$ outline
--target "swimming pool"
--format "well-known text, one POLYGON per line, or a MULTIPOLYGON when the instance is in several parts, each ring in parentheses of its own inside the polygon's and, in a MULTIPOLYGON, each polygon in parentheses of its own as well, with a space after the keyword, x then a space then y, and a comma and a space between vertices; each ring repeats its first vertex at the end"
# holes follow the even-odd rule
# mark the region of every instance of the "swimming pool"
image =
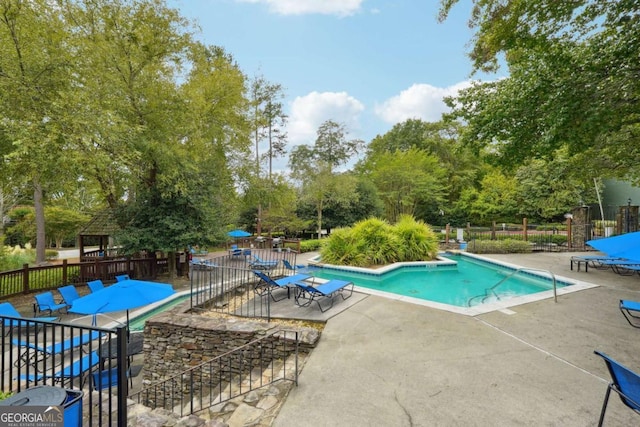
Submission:
POLYGON ((144 330, 145 322, 151 317, 165 311, 170 309, 183 302, 184 302, 190 298, 190 293, 186 293, 178 296, 168 301, 161 303, 157 306, 150 310, 145 311, 138 315, 136 315, 130 320, 129 325, 129 329, 136 332, 144 330))
MULTIPOLYGON (((386 296, 395 295, 399 299, 411 298, 441 305, 457 307, 463 310, 473 308, 473 312, 494 310, 496 303, 504 307, 511 300, 534 295, 548 297, 553 296, 553 283, 552 276, 526 270, 518 271, 517 266, 504 265, 465 255, 446 254, 442 259, 451 262, 442 262, 435 265, 412 265, 391 269, 381 274, 375 270, 367 272, 360 268, 358 272, 332 266, 324 266, 314 270, 313 275, 323 279, 340 279, 353 281, 356 286, 365 292, 380 293, 386 296)), ((574 281, 556 279, 557 290, 575 285, 574 281)))

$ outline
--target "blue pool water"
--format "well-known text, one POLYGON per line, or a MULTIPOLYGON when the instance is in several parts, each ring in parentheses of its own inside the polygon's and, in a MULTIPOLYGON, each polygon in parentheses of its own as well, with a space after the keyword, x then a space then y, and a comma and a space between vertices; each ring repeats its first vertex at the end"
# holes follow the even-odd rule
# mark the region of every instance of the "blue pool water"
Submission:
MULTIPOLYGON (((352 281, 356 286, 461 307, 469 307, 488 302, 507 299, 512 297, 532 294, 553 289, 553 282, 547 278, 524 272, 514 273, 514 269, 464 256, 456 255, 448 255, 444 258, 455 261, 457 265, 436 267, 414 266, 402 267, 378 276, 328 268, 315 269, 313 275, 325 279, 340 279, 352 281)), ((567 283, 557 282, 557 288, 566 287, 567 283)))
POLYGON ((153 316, 170 309, 183 302, 190 298, 190 294, 186 294, 175 298, 165 303, 158 306, 151 310, 133 318, 130 320, 129 327, 130 331, 143 331, 145 324, 146 320, 153 316))

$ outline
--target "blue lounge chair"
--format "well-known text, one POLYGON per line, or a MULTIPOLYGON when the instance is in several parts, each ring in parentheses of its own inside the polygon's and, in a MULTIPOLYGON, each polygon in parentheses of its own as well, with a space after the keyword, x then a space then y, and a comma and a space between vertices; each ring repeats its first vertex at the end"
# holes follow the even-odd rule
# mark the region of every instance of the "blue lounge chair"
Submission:
POLYGON ((637 322, 640 322, 640 302, 638 302, 627 300, 620 300, 619 308, 623 315, 630 325, 636 328, 640 328, 640 324, 636 324, 632 322, 632 318, 634 319, 638 319, 637 322), (635 315, 632 313, 636 313, 635 315))
MULTIPOLYGON (((112 368, 110 369, 94 372, 91 374, 92 382, 92 388, 97 391, 107 389, 114 388, 118 386, 118 368, 112 368)), ((133 381, 132 376, 127 369, 126 374, 129 379, 131 387, 133 387, 133 381)))
POLYGON ((295 282, 296 289, 295 296, 295 301, 298 306, 305 307, 310 305, 315 301, 322 312, 324 312, 332 307, 334 302, 335 296, 340 295, 344 301, 353 295, 353 282, 334 279, 314 287, 306 283, 300 282, 295 282), (320 303, 325 300, 329 300, 330 304, 323 308, 322 303, 320 303))
POLYGON ((102 281, 100 279, 96 280, 87 282, 87 285, 92 293, 94 293, 104 289, 104 285, 102 281))
POLYGON ((119 275, 115 276, 117 282, 128 281, 126 280, 131 280, 129 275, 127 274, 123 274, 125 275, 119 275))
POLYGON ((29 382, 41 381, 47 379, 53 379, 55 383, 60 383, 67 379, 72 380, 76 378, 80 378, 80 389, 84 386, 88 373, 96 366, 100 363, 100 358, 97 352, 93 352, 88 354, 72 363, 53 373, 48 372, 24 375, 21 375, 20 378, 29 382))
POLYGON ((231 245, 230 250, 229 252, 232 258, 238 258, 242 256, 242 249, 238 247, 238 246, 234 244, 235 245, 231 245))
POLYGON ((261 280, 254 286, 254 290, 259 296, 269 295, 276 302, 283 300, 284 296, 278 299, 277 300, 272 291, 280 289, 287 289, 287 298, 290 298, 290 290, 289 285, 291 285, 298 281, 303 281, 311 277, 309 275, 299 274, 293 276, 289 276, 275 280, 270 277, 262 271, 254 270, 254 274, 261 280))
POLYGON ((4 329, 4 337, 14 328, 38 328, 43 325, 42 323, 30 321, 33 320, 51 322, 56 321, 58 317, 43 317, 35 319, 25 318, 20 314, 10 302, 0 303, 0 316, 8 316, 16 319, 2 318, 2 325, 4 329))
POLYGON ((68 285, 63 287, 58 288, 58 291, 62 297, 64 303, 71 306, 74 301, 80 297, 74 285, 68 285))
POLYGON ((308 270, 308 266, 301 264, 292 265, 288 260, 283 258, 282 260, 283 266, 284 264, 285 269, 289 270, 295 273, 298 271, 306 271, 308 270))
POLYGON ((602 427, 610 394, 612 390, 618 394, 623 404, 630 408, 639 415, 640 413, 640 376, 626 367, 615 361, 605 354, 598 351, 593 352, 603 358, 609 371, 612 381, 608 386, 605 396, 598 425, 602 427))
POLYGON ((15 362, 16 366, 32 362, 36 362, 47 357, 53 357, 67 351, 87 344, 97 339, 101 338, 104 334, 97 331, 92 331, 81 335, 74 336, 63 341, 46 346, 37 345, 35 341, 13 339, 12 342, 15 345, 24 349, 18 360, 15 362))
POLYGON ((48 291, 34 296, 36 303, 34 309, 37 307, 37 312, 48 312, 51 314, 56 311, 60 311, 68 309, 68 305, 64 303, 60 303, 56 302, 53 296, 53 292, 48 291))
POLYGON ((253 254, 255 260, 250 262, 249 263, 250 268, 260 270, 271 270, 276 268, 278 264, 278 260, 264 260, 257 255, 253 254))

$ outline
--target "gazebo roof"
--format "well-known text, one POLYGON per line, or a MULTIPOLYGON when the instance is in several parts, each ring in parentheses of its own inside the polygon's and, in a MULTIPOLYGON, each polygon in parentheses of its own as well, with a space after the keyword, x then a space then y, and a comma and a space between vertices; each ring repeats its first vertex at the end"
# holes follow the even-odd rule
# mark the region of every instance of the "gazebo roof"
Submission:
POLYGON ((112 236, 121 229, 117 224, 112 209, 105 209, 95 214, 92 218, 79 233, 80 236, 112 236))

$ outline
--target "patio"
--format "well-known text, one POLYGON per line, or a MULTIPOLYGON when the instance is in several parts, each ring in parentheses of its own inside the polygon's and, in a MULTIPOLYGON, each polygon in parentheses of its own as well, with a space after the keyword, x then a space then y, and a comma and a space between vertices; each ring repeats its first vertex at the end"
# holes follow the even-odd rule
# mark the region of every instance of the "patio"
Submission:
MULTIPOLYGON (((640 280, 638 276, 622 277, 609 270, 570 271, 570 253, 539 253, 528 255, 495 255, 490 258, 529 267, 551 270, 557 275, 596 283, 600 287, 560 296, 556 305, 551 298, 502 311, 471 317, 372 296, 367 297, 329 320, 318 345, 309 358, 299 378, 299 386, 291 391, 273 425, 280 427, 296 426, 302 424, 313 426, 357 426, 380 425, 407 426, 458 425, 492 426, 497 425, 534 425, 581 426, 596 425, 609 378, 605 363, 592 351, 599 350, 640 373, 637 351, 638 330, 629 326, 618 309, 619 299, 640 300, 640 280)), ((612 395, 604 425, 636 425, 640 419, 612 395)))

